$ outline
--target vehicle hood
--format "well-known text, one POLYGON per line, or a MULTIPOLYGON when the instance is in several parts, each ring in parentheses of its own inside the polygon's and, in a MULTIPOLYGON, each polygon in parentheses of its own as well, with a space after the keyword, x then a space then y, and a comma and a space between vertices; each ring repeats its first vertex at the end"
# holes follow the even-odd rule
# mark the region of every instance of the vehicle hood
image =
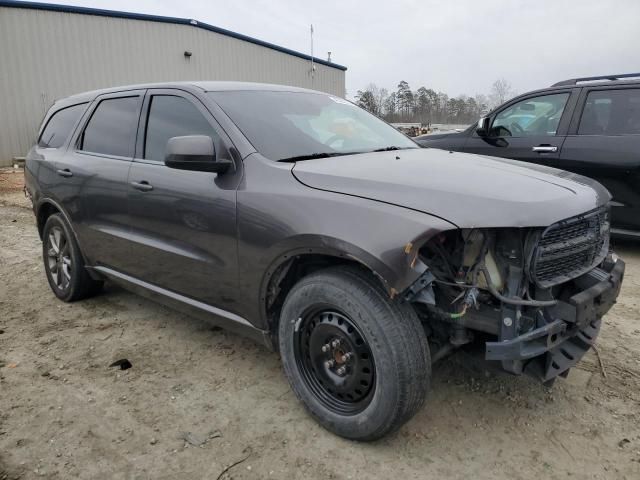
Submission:
MULTIPOLYGON (((611 197, 607 190, 594 180, 562 170, 511 160, 432 149, 411 149, 398 151, 369 153, 304 161, 295 164, 291 172, 302 183, 312 188, 361 197, 409 208, 442 218, 461 228, 482 227, 524 227, 547 226, 560 220, 586 212, 607 203, 611 197)), ((357 229, 357 218, 353 226, 357 229)))

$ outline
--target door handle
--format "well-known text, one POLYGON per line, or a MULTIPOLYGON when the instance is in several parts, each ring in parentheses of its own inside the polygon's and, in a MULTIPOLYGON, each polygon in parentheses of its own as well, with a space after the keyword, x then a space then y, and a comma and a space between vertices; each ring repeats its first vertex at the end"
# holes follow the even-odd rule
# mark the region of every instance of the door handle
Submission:
POLYGON ((153 190, 153 186, 146 181, 142 181, 140 182, 131 182, 131 184, 135 189, 140 191, 145 192, 153 190))
POLYGON ((73 175, 73 174, 68 168, 66 169, 57 169, 57 174, 63 177, 72 177, 73 175))
POLYGON ((539 146, 534 146, 532 149, 533 152, 542 153, 555 153, 559 150, 557 146, 545 145, 541 145, 539 146))

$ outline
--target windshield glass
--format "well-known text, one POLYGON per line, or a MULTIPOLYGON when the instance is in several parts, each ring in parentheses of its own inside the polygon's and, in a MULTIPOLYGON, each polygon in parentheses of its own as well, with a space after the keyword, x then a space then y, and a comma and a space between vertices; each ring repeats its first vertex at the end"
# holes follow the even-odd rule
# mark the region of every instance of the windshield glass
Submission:
POLYGON ((259 91, 226 91, 224 92, 208 92, 212 97, 235 123, 257 150, 266 157, 273 160, 294 160, 299 157, 319 157, 368 152, 385 149, 396 149, 419 148, 416 144, 404 135, 373 115, 343 99, 327 95, 303 92, 259 91))

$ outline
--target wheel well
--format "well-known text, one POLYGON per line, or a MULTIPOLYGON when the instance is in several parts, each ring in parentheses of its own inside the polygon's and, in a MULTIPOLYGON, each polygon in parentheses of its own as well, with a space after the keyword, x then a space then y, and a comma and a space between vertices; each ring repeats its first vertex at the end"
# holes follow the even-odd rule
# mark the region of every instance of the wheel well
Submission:
POLYGON ((273 338, 277 337, 277 327, 281 309, 287 295, 293 286, 301 279, 316 271, 339 265, 352 266, 365 272, 382 283, 379 277, 368 267, 354 259, 322 254, 305 254, 293 257, 279 265, 270 277, 263 301, 269 328, 273 338))
POLYGON ((41 240, 42 238, 44 227, 48 218, 52 215, 60 212, 53 204, 49 203, 45 203, 38 208, 37 217, 37 227, 41 240))

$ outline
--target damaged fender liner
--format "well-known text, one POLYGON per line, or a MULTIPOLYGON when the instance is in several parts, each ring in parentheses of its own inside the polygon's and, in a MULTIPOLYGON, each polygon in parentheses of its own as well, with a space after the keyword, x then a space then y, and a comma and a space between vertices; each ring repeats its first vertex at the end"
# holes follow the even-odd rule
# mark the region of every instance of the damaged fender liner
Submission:
POLYGON ((620 290, 626 264, 619 259, 608 267, 612 268, 607 273, 606 278, 569 298, 568 302, 560 302, 561 309, 556 310, 564 317, 512 339, 499 342, 487 342, 485 359, 490 360, 530 360, 525 369, 526 373, 538 378, 544 382, 548 381, 565 372, 577 363, 591 347, 597 338, 601 325, 601 318, 613 305, 620 290))
POLYGON ((428 304, 435 305, 435 295, 432 287, 432 283, 435 279, 435 276, 427 269, 419 276, 417 280, 408 287, 403 293, 404 300, 411 302, 418 302, 428 304))

